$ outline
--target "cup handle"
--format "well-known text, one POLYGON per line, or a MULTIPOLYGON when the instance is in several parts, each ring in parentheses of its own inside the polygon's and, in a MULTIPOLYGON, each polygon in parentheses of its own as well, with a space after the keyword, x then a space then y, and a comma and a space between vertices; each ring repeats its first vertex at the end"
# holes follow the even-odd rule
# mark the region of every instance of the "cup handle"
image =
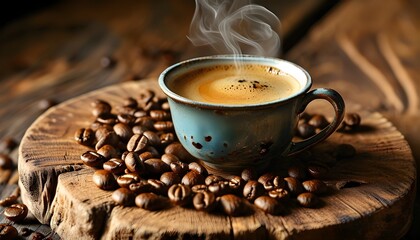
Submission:
POLYGON ((339 93, 334 90, 325 88, 319 88, 311 91, 306 94, 301 101, 298 107, 298 114, 302 113, 310 102, 317 99, 322 99, 326 100, 331 103, 334 109, 335 113, 334 120, 326 127, 314 136, 298 142, 292 142, 287 155, 290 156, 298 153, 316 144, 325 139, 333 133, 339 126, 344 117, 345 105, 344 101, 339 93))

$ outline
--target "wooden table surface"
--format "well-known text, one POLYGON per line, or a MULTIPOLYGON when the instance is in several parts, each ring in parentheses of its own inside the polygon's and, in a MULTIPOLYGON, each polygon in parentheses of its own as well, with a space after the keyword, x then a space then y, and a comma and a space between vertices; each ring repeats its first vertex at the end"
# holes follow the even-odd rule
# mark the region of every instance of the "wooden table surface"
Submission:
MULTIPOLYGON (((193 57, 214 54, 208 49, 194 47, 186 37, 195 6, 193 1, 148 1, 125 1, 114 1, 61 1, 46 6, 30 14, 7 23, 0 28, 0 139, 12 138, 18 143, 25 131, 51 102, 61 102, 98 88, 127 81, 139 81, 147 77, 156 77, 165 68, 175 62, 193 57)), ((420 85, 420 9, 420 2, 415 0, 395 1, 391 0, 341 1, 324 0, 320 1, 303 0, 289 1, 260 0, 255 2, 268 8, 280 18, 281 24, 278 29, 281 33, 283 52, 278 56, 293 61, 308 69, 314 80, 314 85, 331 87, 339 91, 349 105, 360 105, 366 110, 382 112, 406 136, 418 164, 420 157, 420 103, 419 99, 420 85)), ((0 198, 7 196, 17 189, 18 173, 15 169, 0 169, 0 198)), ((24 224, 13 224, 16 228, 28 227, 56 239, 61 239, 46 225, 42 225, 30 216, 24 224)), ((420 216, 420 204, 418 199, 415 204, 413 225, 404 239, 415 239, 419 236, 420 216)), ((17 148, 10 152, 0 148, 17 162, 17 148)), ((12 223, 1 214, 0 223, 12 223)))

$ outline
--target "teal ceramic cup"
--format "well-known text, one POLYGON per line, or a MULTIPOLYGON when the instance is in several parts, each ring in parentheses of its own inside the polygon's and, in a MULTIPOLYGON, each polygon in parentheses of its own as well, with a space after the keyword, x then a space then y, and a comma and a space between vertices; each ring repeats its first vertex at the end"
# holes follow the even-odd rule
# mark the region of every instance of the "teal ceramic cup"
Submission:
POLYGON ((179 77, 189 72, 202 68, 206 68, 218 65, 233 65, 235 58, 231 54, 222 56, 211 56, 192 59, 175 64, 163 71, 159 77, 159 85, 168 98, 175 131, 179 140, 188 152, 205 163, 209 168, 228 173, 237 173, 245 168, 254 168, 258 171, 262 171, 268 167, 272 161, 280 161, 285 157, 292 155, 304 150, 325 139, 335 131, 343 119, 345 107, 342 97, 335 91, 331 89, 319 88, 310 91, 312 83, 310 75, 301 67, 288 61, 279 59, 254 56, 241 56, 241 62, 247 64, 257 64, 277 68, 295 78, 301 86, 297 92, 285 98, 277 99, 273 101, 255 104, 229 105, 195 101, 180 95, 172 89, 170 83, 179 77), (292 140, 299 116, 310 102, 316 99, 325 99, 333 106, 335 113, 333 121, 316 135, 298 142, 293 142, 292 140))

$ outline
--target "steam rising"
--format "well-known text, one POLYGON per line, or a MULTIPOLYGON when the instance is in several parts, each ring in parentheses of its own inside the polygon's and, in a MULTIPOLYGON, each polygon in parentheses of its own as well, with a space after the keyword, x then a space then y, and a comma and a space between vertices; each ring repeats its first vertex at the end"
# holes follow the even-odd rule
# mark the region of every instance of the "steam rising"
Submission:
POLYGON ((250 4, 248 0, 195 0, 196 4, 196 9, 190 27, 190 31, 189 38, 195 46, 202 46, 209 45, 222 54, 232 54, 236 55, 247 54, 273 57, 279 54, 280 46, 280 39, 277 33, 272 29, 280 26, 280 21, 274 14, 264 7, 254 4, 250 4))

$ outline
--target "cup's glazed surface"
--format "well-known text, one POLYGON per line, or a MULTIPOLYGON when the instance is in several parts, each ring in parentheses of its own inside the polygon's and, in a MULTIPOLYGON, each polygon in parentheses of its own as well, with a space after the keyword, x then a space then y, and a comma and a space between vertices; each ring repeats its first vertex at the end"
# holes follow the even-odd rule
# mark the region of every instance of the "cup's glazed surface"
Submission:
POLYGON ((259 170, 266 168, 271 161, 280 159, 285 156, 294 154, 307 148, 326 138, 335 131, 343 118, 344 108, 344 102, 338 93, 333 90, 320 88, 308 92, 312 83, 310 76, 303 68, 285 60, 252 56, 245 56, 241 58, 242 63, 265 65, 277 68, 293 77, 299 82, 301 87, 299 91, 287 97, 268 102, 252 104, 228 105, 194 101, 179 95, 168 87, 169 83, 181 75, 198 68, 204 68, 215 65, 234 63, 234 56, 228 55, 224 56, 212 56, 193 59, 178 63, 165 70, 159 77, 159 85, 168 97, 172 118, 177 136, 182 145, 194 156, 204 161, 207 166, 226 172, 236 172, 246 167, 253 167, 259 170), (332 123, 315 136, 297 143, 292 141, 293 134, 298 120, 299 115, 312 100, 320 98, 327 100, 333 105, 336 115, 332 123))

